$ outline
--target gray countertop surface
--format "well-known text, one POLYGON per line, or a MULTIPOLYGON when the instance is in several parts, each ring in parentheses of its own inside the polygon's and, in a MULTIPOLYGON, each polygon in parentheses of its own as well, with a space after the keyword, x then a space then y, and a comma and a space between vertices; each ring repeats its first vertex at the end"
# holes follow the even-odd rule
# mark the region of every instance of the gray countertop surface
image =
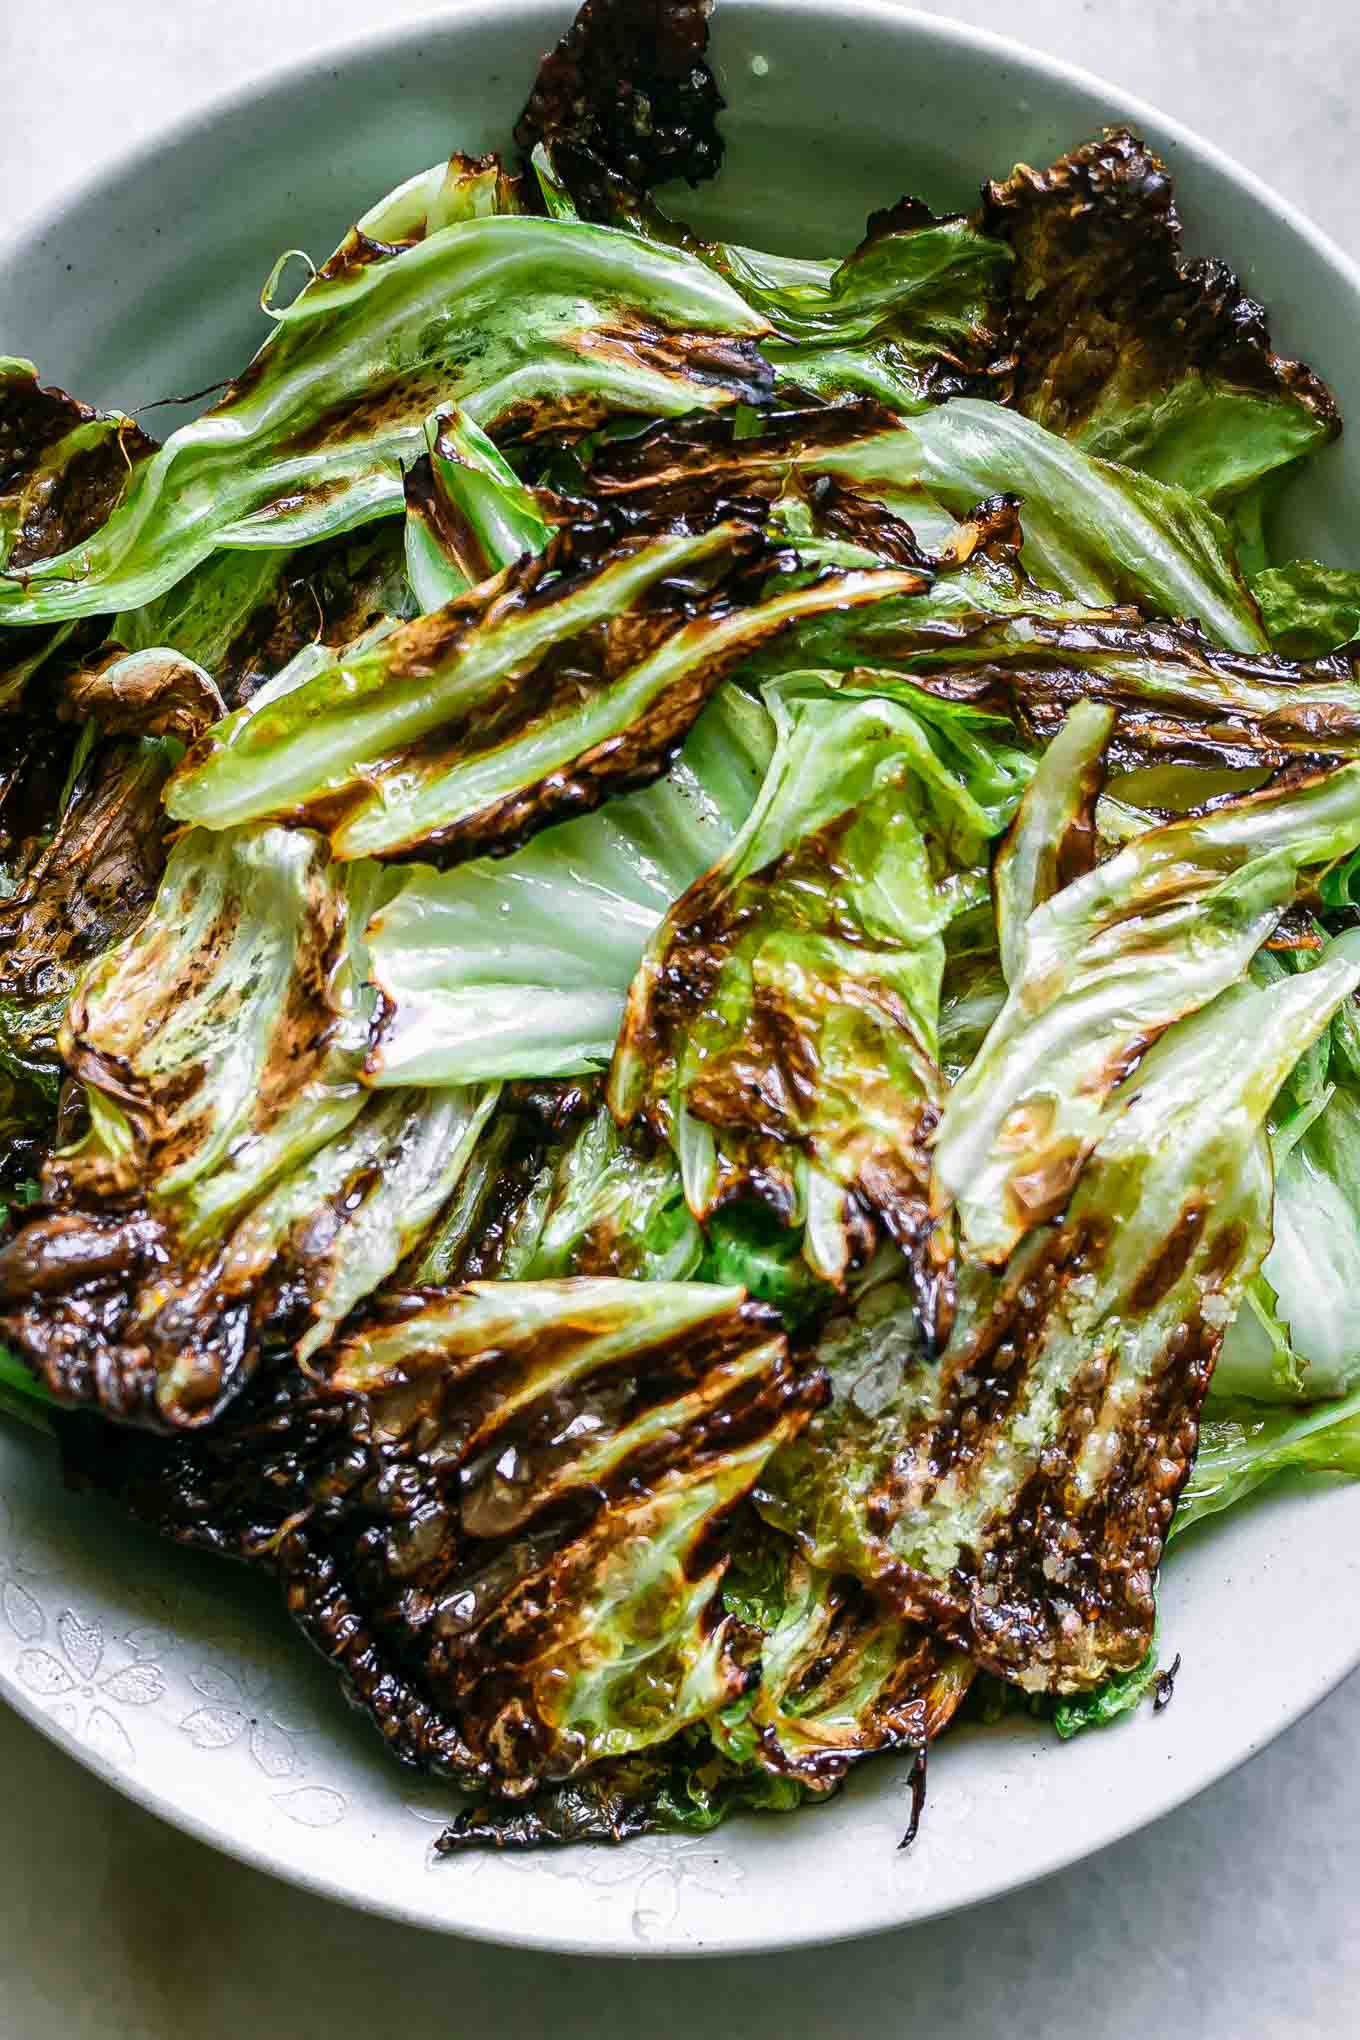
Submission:
MULTIPOLYGON (((352 1915, 221 1858, 115 1795, 0 1707, 0 2035, 6 2040, 132 2036, 170 2040, 348 2040, 407 2031, 629 2040, 906 2033, 1114 2040, 1148 2032, 1198 2040, 1356 2033, 1360 2019, 1360 1674, 1252 1764, 1154 1828, 1045 1883, 966 1915, 830 1951, 696 1963, 610 1964, 476 1947, 352 1915)), ((1299 204, 1346 247, 1359 250, 1360 14, 1351 0, 1299 0, 1287 11, 1260 0, 1033 0, 1020 12, 989 0, 958 0, 933 11, 999 29, 1119 81, 1212 138, 1299 204)), ((6 224, 14 225, 127 145, 242 79, 375 26, 432 12, 415 0, 231 0, 49 0, 0 9, 0 75, 6 82, 0 165, 6 224)), ((1260 1677, 1270 1678, 1270 1639, 1262 1638, 1260 1677)))

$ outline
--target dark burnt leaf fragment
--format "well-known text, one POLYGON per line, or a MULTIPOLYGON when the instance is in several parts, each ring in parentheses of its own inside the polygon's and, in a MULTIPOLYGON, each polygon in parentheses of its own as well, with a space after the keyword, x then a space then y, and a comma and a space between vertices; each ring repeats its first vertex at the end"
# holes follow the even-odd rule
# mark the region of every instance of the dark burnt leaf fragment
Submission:
POLYGON ((640 191, 682 177, 692 185, 716 175, 724 150, 716 121, 724 103, 706 58, 711 0, 585 0, 567 34, 543 61, 515 130, 515 142, 527 155, 539 141, 570 140, 600 159, 605 166, 640 191))
POLYGON ((7 1071, 0 1071, 0 1233, 12 1227, 14 1216, 28 1201, 53 1141, 53 1115, 50 1097, 36 1082, 15 1078, 7 1071))
POLYGON ((104 522, 125 492, 134 469, 153 454, 157 446, 130 417, 101 413, 57 388, 42 386, 29 363, 13 360, 0 364, 0 533, 8 533, 8 543, 0 538, 0 566, 11 575, 80 544, 104 522))
POLYGON ((1178 1651, 1169 1666, 1157 1672, 1153 1705, 1154 1713, 1161 1713, 1169 1706, 1174 1695, 1175 1684, 1182 1665, 1182 1655, 1178 1651))
POLYGON ((914 1752, 909 1779, 910 1801, 910 1815, 907 1827, 898 1845, 899 1852, 907 1850, 917 1839, 926 1806, 928 1762, 928 1750, 924 1744, 914 1752))
POLYGON ((62 800, 72 768, 76 732, 58 722, 37 689, 8 714, 0 715, 0 862, 13 876, 17 859, 34 853, 25 848, 29 838, 50 836, 60 820, 62 800))
POLYGON ((666 1759, 644 1755, 621 1762, 605 1763, 523 1801, 481 1800, 458 1815, 433 1844, 437 1855, 447 1856, 478 1848, 512 1851, 586 1843, 617 1845, 668 1828, 662 1802, 672 1771, 666 1759))
POLYGON ((215 1296, 200 1325, 192 1326, 171 1306, 168 1337, 158 1338, 155 1322, 132 1333, 140 1291, 164 1289, 174 1252, 164 1224, 140 1207, 98 1212, 53 1209, 39 1204, 0 1252, 0 1335, 22 1355, 49 1395, 66 1405, 99 1407, 124 1423, 154 1422, 160 1376, 178 1366, 185 1406, 196 1413, 210 1398, 225 1397, 242 1385, 247 1313, 215 1296))
MULTIPOLYGON (((81 771, 51 836, 30 836, 16 866, 14 891, 0 900, 0 1067, 42 1086, 54 1100, 64 1070, 56 1038, 74 985, 88 965, 138 925, 152 901, 164 862, 164 826, 160 800, 169 764, 158 747, 113 741, 97 746, 81 771)), ((40 762, 31 745, 24 754, 40 762)))
POLYGON ((225 714, 225 705, 212 679, 190 658, 167 648, 132 653, 115 643, 65 671, 60 679, 60 715, 80 722, 93 717, 105 735, 171 736, 184 745, 192 742, 225 714))

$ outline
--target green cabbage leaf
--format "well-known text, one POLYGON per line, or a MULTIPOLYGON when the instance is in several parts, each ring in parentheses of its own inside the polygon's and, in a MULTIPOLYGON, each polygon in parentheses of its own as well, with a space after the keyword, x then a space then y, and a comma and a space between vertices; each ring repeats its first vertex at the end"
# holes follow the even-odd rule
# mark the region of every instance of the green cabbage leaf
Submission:
POLYGON ((494 213, 435 228, 392 254, 327 264, 286 308, 274 308, 275 332, 224 397, 138 465, 116 506, 82 541, 0 578, 0 624, 57 622, 141 605, 162 594, 220 547, 275 548, 314 542, 404 509, 402 466, 425 453, 425 421, 456 402, 483 428, 526 437, 585 428, 616 412, 657 416, 762 397, 771 375, 757 348, 766 326, 721 279, 691 257, 597 226, 494 213))
POLYGON ((974 1060, 949 1095, 933 1144, 938 1206, 954 1205, 968 1252, 991 1264, 1003 1264, 1027 1230, 1061 1210, 1109 1119, 1111 1093, 1145 1047, 1176 1019, 1206 1005, 1241 976, 1299 890, 1301 875, 1348 853, 1360 839, 1360 766, 1350 765, 1297 786, 1268 792, 1147 831, 1038 907, 1025 924, 1022 955, 1006 1001, 974 1060))

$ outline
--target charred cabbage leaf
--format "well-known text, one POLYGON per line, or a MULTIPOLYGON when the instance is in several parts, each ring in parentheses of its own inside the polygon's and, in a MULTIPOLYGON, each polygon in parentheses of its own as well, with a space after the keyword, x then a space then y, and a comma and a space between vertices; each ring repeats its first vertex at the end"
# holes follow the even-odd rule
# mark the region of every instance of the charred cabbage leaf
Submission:
POLYGON ((540 1790, 527 1800, 481 1799, 459 1814, 433 1845, 437 1854, 449 1855, 479 1848, 513 1851, 585 1843, 618 1845, 650 1833, 707 1834, 732 1816, 746 1812, 790 1813, 809 1801, 803 1786, 751 1764, 734 1764, 716 1752, 698 1728, 658 1751, 649 1750, 630 1758, 603 1762, 559 1785, 540 1790))
POLYGON ((763 397, 771 374, 756 345, 766 328, 737 295, 699 261, 596 226, 493 214, 437 228, 395 254, 318 274, 286 309, 275 311, 276 331, 223 398, 138 467, 118 506, 81 542, 0 581, 0 623, 45 623, 140 605, 162 594, 219 547, 275 547, 308 543, 403 510, 402 465, 425 452, 424 422, 448 403, 459 403, 481 426, 526 437, 587 427, 617 411, 664 415, 763 397))
POLYGON ((154 647, 131 653, 113 643, 63 673, 61 679, 62 713, 82 721, 93 719, 105 735, 167 736, 181 746, 193 741, 224 714, 224 703, 211 677, 191 659, 169 647, 154 647))
POLYGON ((213 554, 160 597, 113 619, 111 639, 132 653, 168 646, 206 671, 228 708, 238 708, 305 652, 335 652, 383 624, 408 619, 418 608, 406 580, 399 527, 394 520, 308 546, 228 550, 213 554))
POLYGON ((313 834, 271 829, 191 833, 176 844, 153 908, 140 929, 88 971, 67 1011, 59 1038, 65 1065, 85 1087, 89 1130, 45 1164, 41 1206, 0 1253, 0 1311, 10 1336, 57 1396, 150 1424, 205 1423, 243 1386, 265 1342, 291 1343, 304 1357, 418 1246, 452 1193, 494 1097, 479 1090, 397 1091, 373 1100, 359 1082, 379 1007, 366 973, 361 934, 375 896, 372 867, 336 868, 313 834))
POLYGON ((667 217, 624 180, 609 173, 596 155, 570 142, 537 149, 533 159, 547 209, 554 218, 592 217, 693 255, 722 276, 772 329, 763 351, 774 369, 776 391, 790 401, 860 395, 876 398, 893 410, 911 412, 965 390, 1000 391, 1007 364, 999 360, 1007 249, 960 216, 937 217, 919 201, 908 199, 872 216, 864 240, 842 261, 773 255, 737 244, 708 240, 667 217))
POLYGON ((405 556, 407 577, 421 610, 427 614, 526 554, 542 553, 555 528, 489 437, 467 417, 447 411, 426 423, 426 455, 405 472, 405 556))
POLYGON ((954 1207, 970 1254, 1001 1265, 1028 1229, 1061 1211, 1108 1118, 1110 1095, 1146 1045, 1174 1020, 1206 1004, 1241 976, 1298 892, 1301 873, 1344 855, 1360 840, 1360 766, 1350 765, 1296 786, 1264 793, 1147 832, 1037 908, 1025 924, 1022 952, 1006 1003, 945 1105, 933 1144, 936 1208, 954 1207))
MULTIPOLYGON (((190 1239, 171 1211, 148 1202, 39 1208, 0 1251, 0 1327, 54 1398, 69 1405, 94 1405, 121 1421, 160 1429, 211 1425, 250 1380, 266 1347, 290 1346, 304 1360, 419 1247, 453 1192, 494 1099, 480 1090, 394 1092, 367 1104, 351 1122, 288 1168, 244 1211, 234 1199, 215 1234, 190 1239)), ((223 1172, 237 1190, 229 1156, 223 1172)))
POLYGON ((13 357, 0 357, 0 567, 20 580, 38 564, 82 545, 109 517, 126 494, 138 468, 154 454, 155 444, 129 416, 99 413, 63 391, 40 385, 33 363, 13 357))
POLYGON ((1077 702, 1042 758, 992 864, 992 881, 999 960, 1008 985, 1023 975, 1026 926, 1031 914, 1069 883, 1088 872, 1096 860, 1095 807, 1104 782, 1104 755, 1114 721, 1113 710, 1095 701, 1077 702))
POLYGON ((1220 516, 1187 489, 1094 455, 1007 407, 963 396, 817 460, 818 468, 866 492, 925 489, 958 513, 995 494, 1017 495, 1022 501, 1026 563, 1040 586, 1093 606, 1131 602, 1158 616, 1195 618, 1212 639, 1234 651, 1266 650, 1266 641, 1254 601, 1234 561, 1229 533, 1220 516))
POLYGON ((956 730, 973 725, 994 744, 1003 718, 1025 743, 1046 745, 1074 706, 1092 698, 1115 712, 1108 752, 1111 767, 1134 768, 1164 764, 1250 770, 1282 767, 1295 761, 1354 756, 1360 741, 1360 688, 1349 649, 1307 662, 1223 652, 1192 623, 1158 623, 1131 609, 1090 609, 1074 603, 1054 604, 1007 565, 1003 550, 951 581, 939 576, 927 595, 882 603, 862 614, 805 625, 783 646, 752 661, 753 676, 785 664, 847 674, 851 683, 897 695, 923 715, 922 696, 939 704, 935 718, 953 711, 956 730))
POLYGON ((716 501, 747 495, 772 502, 771 527, 784 530, 802 558, 848 565, 878 558, 918 564, 929 585, 915 593, 802 623, 743 669, 747 679, 805 667, 844 673, 902 697, 921 715, 923 693, 953 711, 955 729, 1009 720, 1026 743, 1046 743, 1074 704, 1093 695, 1116 710, 1110 762, 1130 766, 1166 761, 1236 768, 1281 766, 1296 758, 1352 754, 1360 731, 1360 695, 1349 651, 1302 662, 1265 654, 1225 650, 1195 622, 1157 620, 1130 606, 1099 606, 1040 587, 1022 564, 1020 518, 1031 531, 1030 506, 995 497, 931 534, 933 551, 919 545, 908 522, 921 507, 911 495, 881 484, 896 511, 826 469, 843 461, 867 459, 890 442, 876 425, 877 407, 852 405, 777 418, 755 435, 738 439, 727 422, 706 420, 658 429, 600 453, 591 476, 597 490, 634 516, 694 516, 716 501))
POLYGON ((851 1765, 866 1755, 909 1748, 919 1753, 948 1724, 968 1688, 973 1669, 963 1655, 897 1618, 854 1578, 826 1573, 796 1554, 788 1562, 776 1606, 764 1605, 759 1679, 741 1702, 724 1711, 709 1727, 715 1746, 728 1759, 796 1782, 806 1793, 823 1794, 839 1786, 851 1765))
POLYGON ((1152 1641, 1145 1657, 1129 1671, 1116 1674, 1091 1691, 1064 1696, 1053 1708, 1053 1725, 1059 1737, 1066 1741, 1090 1728, 1105 1728, 1137 1709, 1150 1694, 1159 1691, 1163 1675, 1159 1667, 1158 1644, 1158 1627, 1155 1622, 1152 1641))
POLYGON ((161 795, 170 764, 162 745, 115 742, 94 747, 79 770, 51 837, 31 837, 15 869, 13 890, 0 897, 0 1071, 37 1086, 54 1102, 64 1074, 58 1039, 69 999, 83 972, 138 925, 153 900, 165 856, 161 795))
POLYGON ((822 1338, 817 1355, 832 1377, 832 1400, 763 1479, 761 1503, 818 1565, 854 1570, 909 1618, 923 1620, 986 1668, 1033 1691, 1078 1692, 1141 1663, 1151 1646, 1154 1578, 1175 1503, 1193 1458, 1199 1411, 1224 1331, 1269 1243, 1270 1183, 1258 1143, 1265 1116, 1290 1067, 1360 980, 1360 960, 1344 939, 1318 969, 1269 988, 1241 985, 1172 1030, 1149 1052, 1060 1224, 1035 1231, 1000 1278, 970 1269, 951 1346, 938 1367, 923 1359, 899 1288, 872 1291, 822 1338))
MULTIPOLYGON (((1029 612, 998 618, 980 615, 972 626, 960 616, 956 642, 933 647, 894 629, 886 617, 882 634, 872 627, 861 641, 873 656, 891 660, 899 646, 903 671, 936 697, 971 703, 993 714, 1007 714, 1030 740, 1046 742, 1069 707, 1092 696, 1115 711, 1110 762, 1128 767, 1167 762, 1231 768, 1277 768, 1300 759, 1355 756, 1360 743, 1360 694, 1354 662, 1345 652, 1303 664, 1276 657, 1224 653, 1193 624, 1150 621, 1129 610, 1047 613, 1036 603, 1029 612)), ((848 632, 841 656, 854 649, 854 634, 848 632)))
POLYGON ((816 685, 788 681, 766 691, 778 732, 774 759, 751 818, 723 860, 681 898, 651 941, 632 990, 610 1077, 610 1105, 622 1123, 639 1119, 677 1151, 691 1209, 701 1218, 737 1198, 756 1197, 788 1223, 807 1222, 804 1252, 819 1272, 837 1280, 864 1254, 874 1219, 912 1256, 925 1314, 947 1319, 948 1239, 934 1229, 927 1210, 928 1144, 943 1099, 937 1036, 944 928, 981 893, 990 819, 939 759, 923 727, 903 707, 879 700, 845 701, 816 685))
MULTIPOLYGON (((780 494, 793 478, 815 501, 833 488, 841 522, 848 522, 846 497, 887 513, 910 528, 938 525, 941 509, 965 523, 955 537, 955 561, 968 561, 997 534, 975 515, 979 506, 994 512, 997 497, 1020 499, 1025 564, 1034 586, 1086 609, 1132 604, 1158 617, 1195 619, 1212 642, 1241 653, 1269 648, 1255 603, 1236 562, 1228 527, 1215 511, 1187 490, 1093 455, 1005 406, 962 396, 906 419, 869 400, 830 406, 822 413, 777 416, 753 433, 739 437, 727 420, 684 421, 611 446, 591 463, 592 486, 611 497, 662 508, 687 494, 780 494)), ((1013 572, 1000 600, 981 605, 1009 609, 1016 593, 1013 572)), ((961 584, 954 603, 982 593, 974 576, 961 584)), ((1036 607, 1032 591, 1020 608, 1036 607)), ((953 530, 946 514, 941 537, 953 530)))
POLYGON ((55 831, 73 788, 76 775, 85 764, 96 732, 79 733, 53 716, 47 703, 39 698, 35 696, 0 718, 0 889, 7 893, 14 887, 20 865, 36 853, 30 839, 47 839, 55 831))
POLYGON ((702 1236, 686 1206, 678 1170, 668 1150, 649 1151, 622 1136, 607 1109, 600 1107, 588 1118, 554 1165, 532 1241, 522 1236, 516 1273, 526 1279, 551 1279, 569 1275, 616 1275, 656 1281, 681 1281, 697 1273, 705 1249, 702 1236))
POLYGON ((377 996, 366 983, 361 938, 373 891, 371 867, 351 872, 330 862, 321 840, 309 832, 264 827, 231 832, 192 832, 176 842, 153 910, 137 933, 100 961, 67 1014, 61 1045, 66 1064, 90 1091, 92 1125, 86 1140, 53 1161, 47 1193, 68 1202, 137 1195, 182 1208, 190 1230, 210 1229, 218 1218, 354 1118, 364 1098, 358 1079, 375 1024, 377 996))
POLYGON ((505 1088, 452 1199, 405 1278, 417 1285, 454 1283, 476 1278, 531 1280, 593 1275, 680 1282, 698 1273, 704 1243, 687 1207, 672 1156, 622 1136, 599 1102, 599 1080, 583 1085, 521 1084, 505 1088))
POLYGON ((271 815, 325 824, 333 853, 342 858, 436 854, 452 862, 487 849, 509 849, 549 821, 595 807, 609 793, 658 777, 725 671, 800 617, 892 595, 920 578, 895 571, 832 574, 761 597, 758 591, 769 562, 765 539, 752 523, 729 519, 698 535, 615 541, 608 526, 582 524, 563 530, 547 549, 275 699, 248 706, 208 736, 178 772, 166 796, 171 816, 217 828, 271 815))
POLYGON ((773 748, 771 721, 762 705, 729 685, 718 688, 665 777, 588 815, 546 829, 513 856, 472 861, 440 874, 417 864, 370 926, 371 969, 389 1004, 383 1028, 367 1062, 367 1081, 376 1085, 570 1075, 606 1065, 613 1051, 626 993, 649 937, 675 899, 722 856, 749 814, 773 748))
MULTIPOLYGON (((852 1765, 867 1755, 910 1750, 919 1764, 927 1744, 949 1724, 968 1688, 972 1669, 959 1653, 935 1645, 882 1611, 852 1579, 834 1580, 795 1558, 777 1606, 763 1609, 759 1681, 710 1723, 643 1757, 606 1764, 524 1802, 484 1801, 461 1814, 435 1844, 441 1855, 479 1846, 519 1849, 583 1841, 618 1843, 648 1832, 706 1833, 736 1814, 787 1811, 832 1797, 852 1765)), ((734 1608, 730 1572, 724 1584, 724 1605, 734 1608)))
POLYGON ((393 1299, 386 1314, 315 1362, 324 1382, 294 1374, 259 1386, 238 1417, 170 1448, 104 1432, 75 1438, 87 1472, 171 1536, 267 1563, 279 1576, 290 1610, 401 1759, 514 1799, 598 1762, 653 1748, 742 1695, 751 1681, 745 1627, 722 1611, 723 1526, 774 1450, 792 1436, 822 1391, 818 1376, 794 1372, 770 1317, 729 1289, 606 1280, 489 1284, 393 1299))
POLYGON ((1330 391, 1309 368, 1274 354, 1264 312, 1220 261, 1182 257, 1182 230, 1166 165, 1129 130, 1115 127, 1039 172, 1020 164, 1008 180, 984 185, 980 226, 1015 251, 1010 280, 1010 339, 1015 361, 1013 402, 1026 417, 1099 455, 1218 503, 1324 445, 1341 427, 1330 391))

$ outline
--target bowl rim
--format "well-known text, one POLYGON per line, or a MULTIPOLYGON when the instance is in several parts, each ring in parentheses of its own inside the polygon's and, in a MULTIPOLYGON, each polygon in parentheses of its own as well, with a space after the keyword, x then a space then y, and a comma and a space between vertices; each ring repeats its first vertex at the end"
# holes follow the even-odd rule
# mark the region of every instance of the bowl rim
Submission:
MULTIPOLYGON (((1198 1766, 1193 1785, 1147 1812, 1134 1808, 1079 1841, 1069 1837, 1018 1875, 998 1870, 968 1897, 851 1927, 737 1935, 717 1945, 666 1943, 652 1947, 536 1929, 515 1919, 489 1928, 423 1912, 376 1889, 359 1898, 339 1875, 280 1863, 265 1842, 234 1838, 177 1802, 167 1792, 92 1749, 8 1679, 0 1681, 5 1701, 38 1731, 124 1797, 226 1856, 334 1902, 451 1937, 532 1951, 627 1959, 776 1954, 786 1949, 835 1945, 948 1916, 1027 1888, 1127 1839, 1225 1779, 1322 1702, 1360 1662, 1359 1625, 1352 1641, 1304 1696, 1296 1696, 1264 1735, 1241 1747, 1229 1745, 1198 1766)), ((37 259, 68 217, 94 202, 112 185, 136 177, 206 128, 247 113, 253 104, 315 84, 322 91, 340 66, 387 59, 437 38, 443 43, 479 22, 536 34, 547 13, 559 18, 558 34, 571 21, 576 0, 449 0, 399 24, 352 35, 282 64, 263 67, 103 159, 0 234, 0 273, 37 259)), ((717 19, 803 14, 834 24, 870 24, 902 40, 925 39, 992 64, 1010 64, 1035 80, 1085 92, 1109 105, 1114 117, 1193 157, 1272 214, 1360 298, 1360 264, 1297 206, 1237 159, 1185 123, 1089 69, 1036 49, 1013 36, 888 0, 717 0, 717 19)))
MULTIPOLYGON (((716 0, 717 21, 741 15, 818 14, 830 20, 872 22, 890 32, 933 39, 993 60, 1018 61, 1029 71, 1112 102, 1126 121, 1155 129, 1160 139, 1190 151, 1273 213, 1360 294, 1360 263, 1291 201, 1235 157, 1185 123, 1093 71, 1030 46, 1018 38, 891 0, 716 0)), ((60 188, 52 198, 0 234, 0 255, 13 262, 45 241, 68 213, 93 200, 105 186, 137 174, 159 156, 190 140, 196 129, 246 111, 251 103, 275 92, 285 93, 314 78, 320 84, 336 65, 418 46, 433 34, 443 36, 480 15, 503 27, 536 20, 554 0, 446 0, 446 4, 393 27, 372 29, 283 64, 260 69, 143 136, 60 188)), ((573 0, 561 0, 561 29, 566 29, 574 11, 573 0)))

